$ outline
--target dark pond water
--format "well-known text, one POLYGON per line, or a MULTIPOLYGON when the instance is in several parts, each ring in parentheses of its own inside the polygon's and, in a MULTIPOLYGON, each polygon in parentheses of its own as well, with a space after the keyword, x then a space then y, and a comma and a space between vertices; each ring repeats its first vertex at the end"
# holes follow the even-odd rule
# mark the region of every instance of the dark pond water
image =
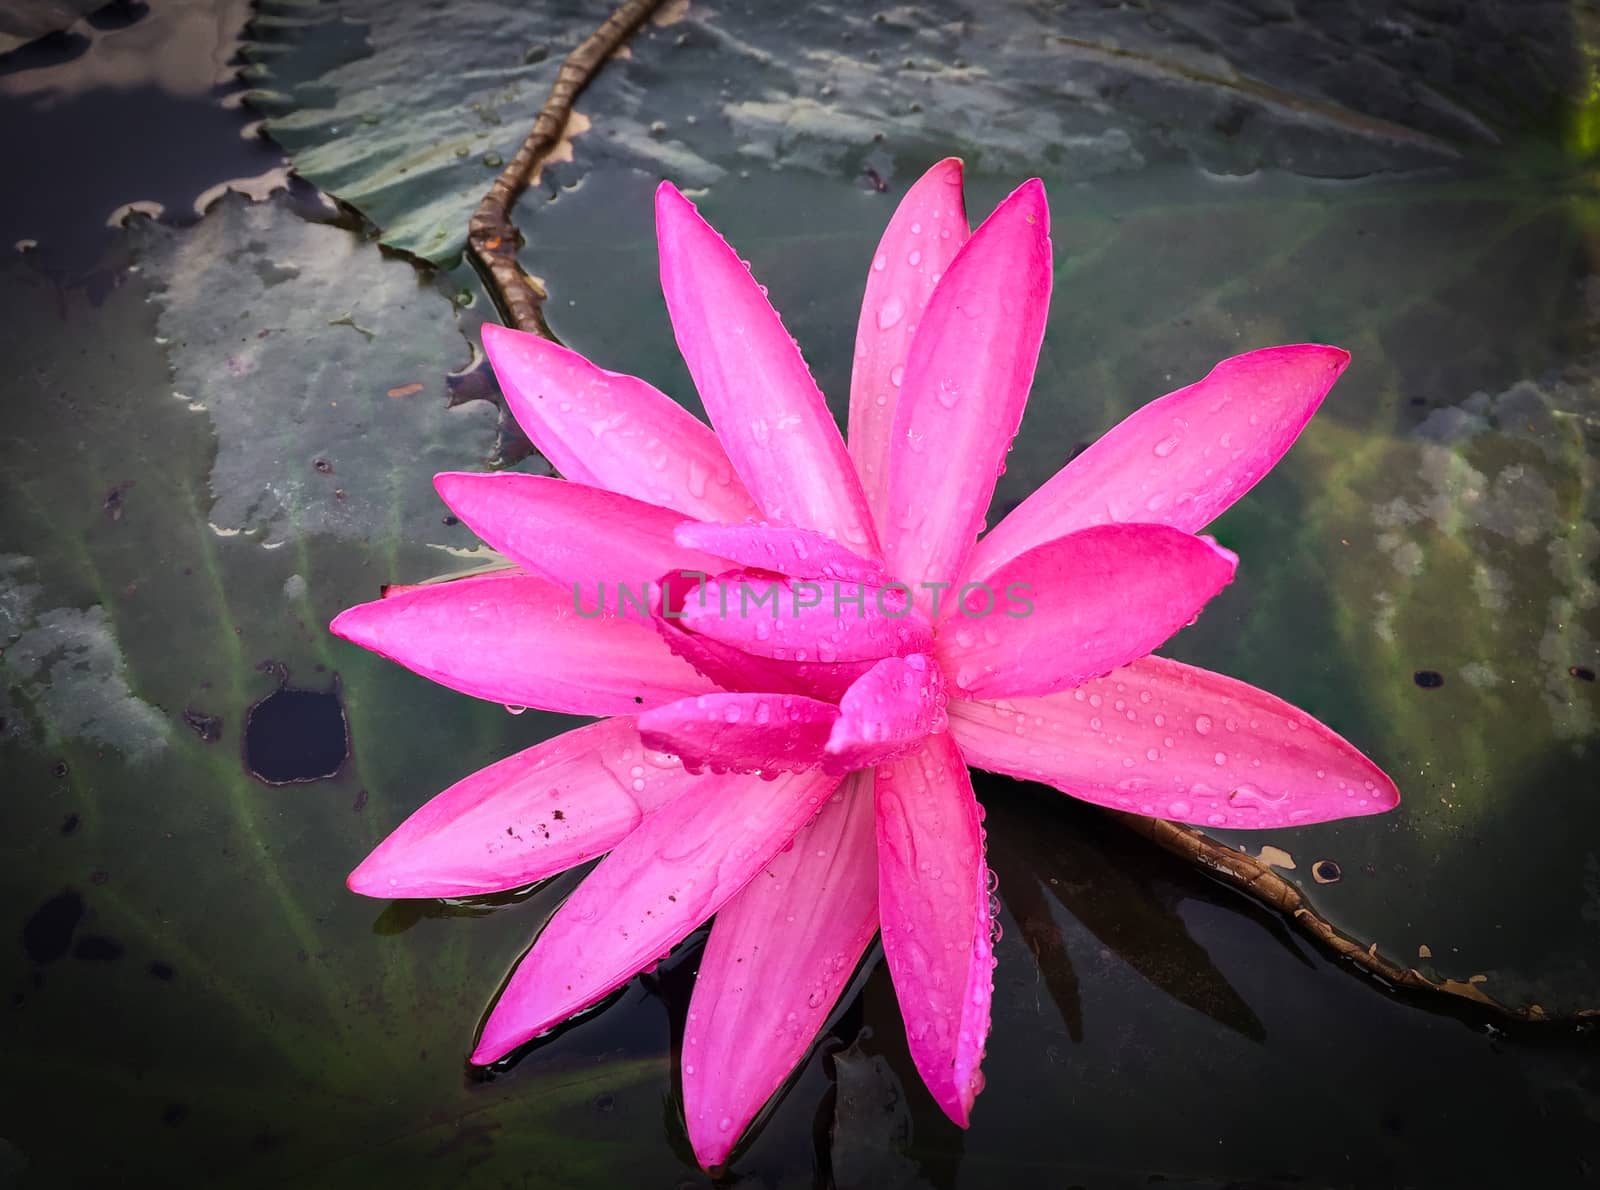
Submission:
MULTIPOLYGON (((1460 996, 1400 994, 1330 958, 1283 918, 1049 789, 980 776, 1003 925, 985 1090, 967 1133, 950 1126, 914 1077, 886 970, 872 951, 812 1054, 717 1184, 778 1188, 1587 1186, 1600 1168, 1600 1042, 1573 1014, 1600 1006, 1600 805, 1596 800, 1600 448, 1600 135, 1590 96, 1594 14, 1581 4, 991 6, 979 14, 934 0, 916 8, 695 6, 640 35, 585 95, 572 161, 551 165, 520 213, 556 333, 606 367, 639 373, 694 405, 656 289, 649 193, 674 176, 751 260, 840 412, 865 264, 896 196, 934 158, 965 155, 974 215, 1033 172, 1050 186, 1058 273, 1045 359, 995 507, 1012 505, 1118 417, 1239 350, 1295 339, 1341 342, 1356 362, 1289 459, 1214 530, 1245 559, 1238 581, 1170 651, 1281 693, 1356 740, 1399 779, 1405 801, 1392 817, 1223 842, 1275 857, 1312 903, 1352 936, 1435 978, 1564 1019, 1522 1025, 1460 996)), ((490 305, 450 253, 496 156, 508 157, 562 56, 604 14, 584 3, 173 0, 114 8, 0 60, 0 323, 7 415, 0 432, 0 876, 11 936, 0 953, 0 1186, 698 1186, 674 1070, 703 930, 653 973, 499 1071, 467 1067, 473 1035, 506 973, 582 873, 475 903, 370 901, 346 891, 343 878, 415 805, 468 772, 573 724, 459 698, 329 637, 327 620, 385 585, 478 566, 472 535, 436 502, 429 476, 515 454, 471 346, 490 305), (310 182, 276 194, 284 151, 310 182), (108 227, 133 202, 160 218, 108 227)))

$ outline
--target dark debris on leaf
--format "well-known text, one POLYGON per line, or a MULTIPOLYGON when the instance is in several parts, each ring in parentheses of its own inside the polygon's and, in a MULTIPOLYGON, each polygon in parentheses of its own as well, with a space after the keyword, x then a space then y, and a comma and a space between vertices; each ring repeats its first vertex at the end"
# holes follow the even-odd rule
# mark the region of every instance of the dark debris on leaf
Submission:
POLYGON ((1444 676, 1437 671, 1429 670, 1418 670, 1413 675, 1413 680, 1418 687, 1425 689, 1436 689, 1444 685, 1444 676))
POLYGON ((71 946, 73 936, 85 913, 84 900, 78 892, 69 889, 56 895, 39 907, 28 919, 23 928, 22 941, 25 952, 30 959, 39 963, 53 962, 66 955, 71 946))
POLYGON ((222 716, 213 715, 193 708, 185 708, 182 714, 183 721, 205 742, 212 743, 221 738, 223 726, 222 716))
POLYGON ((135 485, 135 481, 123 481, 110 489, 102 500, 102 508, 106 515, 113 521, 119 521, 123 515, 125 499, 124 494, 135 485))

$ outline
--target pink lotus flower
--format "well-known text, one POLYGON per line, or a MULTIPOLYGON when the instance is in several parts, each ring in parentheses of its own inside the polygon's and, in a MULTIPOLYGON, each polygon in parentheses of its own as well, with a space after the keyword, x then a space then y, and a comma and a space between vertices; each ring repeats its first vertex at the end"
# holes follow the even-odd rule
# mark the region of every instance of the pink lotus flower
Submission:
POLYGON ((1233 578, 1237 557, 1196 532, 1252 487, 1288 449, 1349 360, 1339 348, 1293 345, 1243 354, 1128 417, 978 540, 1032 381, 1053 278, 1044 187, 1028 181, 969 236, 957 160, 929 170, 898 207, 869 270, 851 381, 848 449, 799 352, 744 263, 670 183, 656 194, 662 284, 677 339, 716 432, 654 388, 531 335, 485 326, 484 343, 516 418, 565 480, 521 474, 441 474, 436 486, 453 511, 517 567, 504 573, 406 589, 340 614, 331 630, 448 687, 488 700, 602 718, 470 775, 413 813, 348 879, 354 892, 380 897, 459 897, 520 887, 609 852, 550 920, 488 1017, 471 1061, 488 1064, 601 1000, 713 916, 682 1041, 682 1084, 688 1132, 701 1163, 718 1165, 804 1054, 875 933, 880 932, 917 1069, 945 1113, 964 1127, 981 1085, 994 967, 983 831, 967 765, 1039 781, 1093 803, 1205 825, 1276 828, 1387 810, 1399 800, 1393 783, 1361 753, 1307 714, 1236 680, 1150 655, 1233 578), (776 583, 774 605, 739 614, 719 601, 776 583), (647 581, 648 599, 595 609, 595 592, 647 581), (811 604, 809 582, 836 595, 811 604))

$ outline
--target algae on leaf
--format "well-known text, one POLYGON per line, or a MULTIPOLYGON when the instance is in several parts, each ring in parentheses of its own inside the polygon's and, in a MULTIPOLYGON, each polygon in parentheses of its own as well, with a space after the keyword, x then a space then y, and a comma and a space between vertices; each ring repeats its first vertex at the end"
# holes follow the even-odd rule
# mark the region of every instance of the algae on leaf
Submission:
POLYGON ((411 540, 440 541, 443 510, 430 481, 436 470, 482 467, 494 451, 498 412, 485 400, 449 407, 443 377, 473 358, 474 349, 458 327, 453 302, 405 261, 383 259, 373 247, 340 228, 306 222, 280 200, 254 204, 230 194, 195 228, 181 231, 151 224, 143 227, 141 255, 156 292, 158 330, 172 358, 174 394, 211 421, 219 442, 210 482, 214 500, 209 518, 215 531, 259 533, 268 545, 309 534, 368 539, 392 533, 411 540))

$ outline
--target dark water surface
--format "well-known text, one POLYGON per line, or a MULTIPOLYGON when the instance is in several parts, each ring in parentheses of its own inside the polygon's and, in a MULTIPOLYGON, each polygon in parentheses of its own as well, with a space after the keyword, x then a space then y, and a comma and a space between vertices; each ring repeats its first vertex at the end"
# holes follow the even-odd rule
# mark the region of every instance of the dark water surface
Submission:
MULTIPOLYGON (((467 772, 574 724, 455 696, 327 636, 333 613, 380 590, 484 561, 430 490, 434 470, 483 468, 504 446, 500 412, 462 381, 487 304, 460 268, 423 272, 273 190, 280 151, 254 137, 229 67, 246 10, 234 0, 195 0, 110 12, 0 61, 0 336, 7 415, 0 429, 0 934, 0 1186, 678 1187, 711 1185, 688 1152, 674 1067, 703 931, 606 1005, 495 1072, 466 1067, 474 1033, 506 973, 579 876, 473 903, 366 901, 343 877, 411 809, 467 772), (131 202, 160 203, 160 221, 105 226, 131 202), (234 177, 256 196, 196 204, 234 177)), ((1033 171, 1049 183, 1059 272, 1034 400, 995 499, 1003 510, 1120 416, 1236 350, 1307 338, 1347 345, 1356 362, 1289 460, 1215 528, 1244 559, 1239 579, 1170 651, 1272 689, 1332 723, 1397 775, 1405 800, 1395 816, 1226 842, 1277 848, 1311 901, 1353 935, 1433 975, 1557 1015, 1600 1006, 1600 806, 1596 801, 1600 447, 1600 121, 1558 84, 1591 42, 1585 5, 1009 6, 969 14, 935 0, 918 9, 704 7, 642 34, 579 104, 592 126, 525 204, 526 265, 549 283, 554 330, 605 367, 638 372, 693 405, 656 289, 649 197, 658 176, 675 176, 752 262, 841 412, 859 293, 875 239, 904 185, 946 151, 966 155, 974 217, 1033 171), (1223 84, 1224 53, 1255 90, 1223 84)), ((1052 790, 979 776, 1003 913, 986 1089, 965 1134, 944 1120, 912 1071, 888 974, 873 952, 805 1065, 716 1185, 786 1188, 1589 1186, 1600 1176, 1600 1044, 1590 1023, 1515 1024, 1459 997, 1400 995, 1328 958, 1284 920, 1052 790)), ((602 11, 582 3, 262 3, 246 46, 257 102, 304 173, 375 219, 398 249, 439 254, 561 58, 602 11)))

